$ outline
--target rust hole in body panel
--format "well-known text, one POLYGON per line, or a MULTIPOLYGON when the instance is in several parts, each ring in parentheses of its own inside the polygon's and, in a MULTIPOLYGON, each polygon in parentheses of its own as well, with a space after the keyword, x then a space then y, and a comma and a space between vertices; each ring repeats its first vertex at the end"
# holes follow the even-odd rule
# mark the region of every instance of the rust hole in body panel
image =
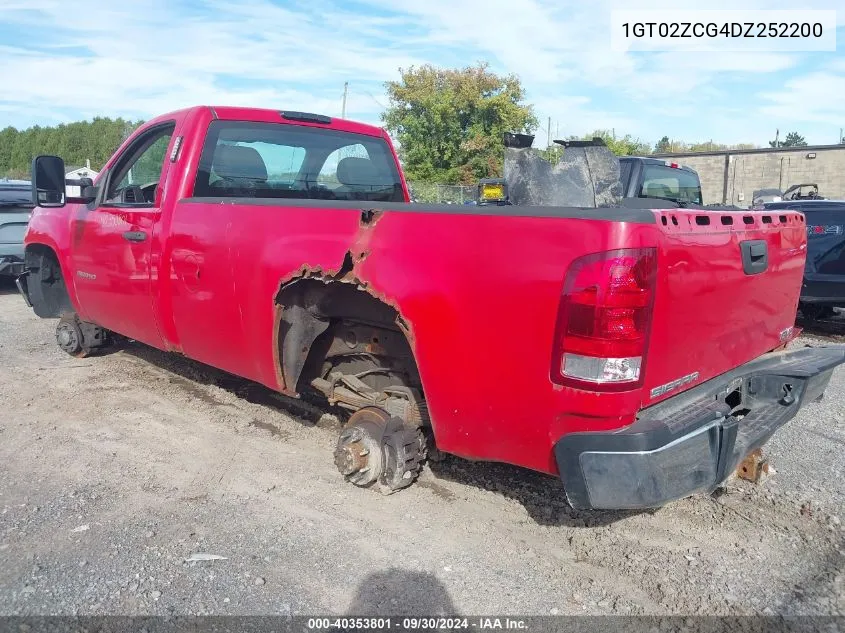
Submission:
POLYGON ((362 209, 361 214, 360 224, 363 226, 367 226, 375 223, 376 220, 382 215, 382 211, 374 209, 362 209))

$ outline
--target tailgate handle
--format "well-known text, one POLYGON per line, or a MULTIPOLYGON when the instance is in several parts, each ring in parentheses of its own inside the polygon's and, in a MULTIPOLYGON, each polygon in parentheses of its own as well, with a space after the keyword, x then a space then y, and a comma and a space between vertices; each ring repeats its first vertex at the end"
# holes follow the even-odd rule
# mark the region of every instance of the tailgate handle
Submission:
POLYGON ((758 274, 767 270, 768 266, 768 246, 766 240, 745 240, 740 243, 744 273, 748 275, 758 274))

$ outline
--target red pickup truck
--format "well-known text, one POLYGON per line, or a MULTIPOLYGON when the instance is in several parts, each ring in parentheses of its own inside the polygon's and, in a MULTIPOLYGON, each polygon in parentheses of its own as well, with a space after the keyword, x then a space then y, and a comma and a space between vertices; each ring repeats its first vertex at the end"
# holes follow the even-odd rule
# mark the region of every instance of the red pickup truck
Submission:
POLYGON ((545 206, 487 207, 413 204, 388 135, 379 128, 307 113, 225 107, 195 107, 151 119, 126 140, 93 182, 83 184, 81 198, 66 198, 63 161, 44 155, 33 160, 34 213, 25 238, 25 270, 17 285, 37 316, 58 319, 57 341, 66 352, 83 356, 111 343, 113 333, 191 358, 295 397, 311 394, 348 413, 333 459, 347 482, 393 491, 413 483, 425 459, 448 453, 472 459, 506 462, 562 477, 567 498, 574 508, 652 508, 691 494, 712 491, 734 471, 741 460, 827 387, 833 369, 845 361, 843 346, 783 349, 798 334, 793 327, 804 267, 807 231, 802 214, 659 207, 667 202, 584 208, 545 206))

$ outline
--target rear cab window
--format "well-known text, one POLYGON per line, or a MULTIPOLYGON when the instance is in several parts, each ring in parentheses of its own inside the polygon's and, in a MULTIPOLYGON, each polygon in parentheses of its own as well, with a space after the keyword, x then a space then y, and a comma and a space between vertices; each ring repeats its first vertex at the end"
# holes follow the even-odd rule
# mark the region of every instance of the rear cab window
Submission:
POLYGON ((702 204, 702 194, 699 180, 696 174, 684 169, 645 163, 643 167, 643 183, 640 193, 640 197, 649 197, 662 198, 694 204, 702 204))
POLYGON ((216 120, 211 123, 204 145, 194 187, 193 197, 217 197, 348 200, 404 202, 404 195, 398 170, 388 144, 381 138, 321 128, 284 123, 261 123, 216 120))

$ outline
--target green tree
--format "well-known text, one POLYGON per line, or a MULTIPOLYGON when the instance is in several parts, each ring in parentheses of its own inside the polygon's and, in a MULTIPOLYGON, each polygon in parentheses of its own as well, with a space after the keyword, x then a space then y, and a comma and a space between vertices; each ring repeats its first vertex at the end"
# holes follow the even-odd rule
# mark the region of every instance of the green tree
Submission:
MULTIPOLYGON (((629 135, 619 138, 611 131, 607 130, 597 130, 582 137, 583 140, 589 140, 595 138, 602 138, 609 148, 614 154, 622 156, 641 155, 647 155, 652 153, 650 143, 644 142, 629 135)), ((571 137, 572 140, 578 140, 578 137, 571 137)))
POLYGON ((443 69, 428 65, 400 70, 401 80, 385 83, 390 103, 382 117, 388 131, 396 138, 408 180, 449 183, 475 183, 480 178, 501 176, 504 155, 503 136, 505 132, 532 133, 537 126, 537 120, 530 105, 524 104, 525 92, 519 79, 515 75, 499 76, 490 71, 486 62, 460 69, 443 69))
POLYGON ((0 130, 0 177, 29 177, 32 159, 38 155, 49 154, 61 156, 68 167, 85 165, 87 160, 91 161, 91 167, 99 171, 123 140, 143 122, 96 117, 91 121, 83 121, 49 127, 35 126, 21 131, 11 127, 0 130))
POLYGON ((771 147, 804 147, 808 145, 803 136, 796 132, 789 132, 783 141, 775 140, 769 143, 771 147))
POLYGON ((664 136, 656 143, 654 151, 656 153, 668 153, 672 152, 672 144, 668 136, 664 136))

